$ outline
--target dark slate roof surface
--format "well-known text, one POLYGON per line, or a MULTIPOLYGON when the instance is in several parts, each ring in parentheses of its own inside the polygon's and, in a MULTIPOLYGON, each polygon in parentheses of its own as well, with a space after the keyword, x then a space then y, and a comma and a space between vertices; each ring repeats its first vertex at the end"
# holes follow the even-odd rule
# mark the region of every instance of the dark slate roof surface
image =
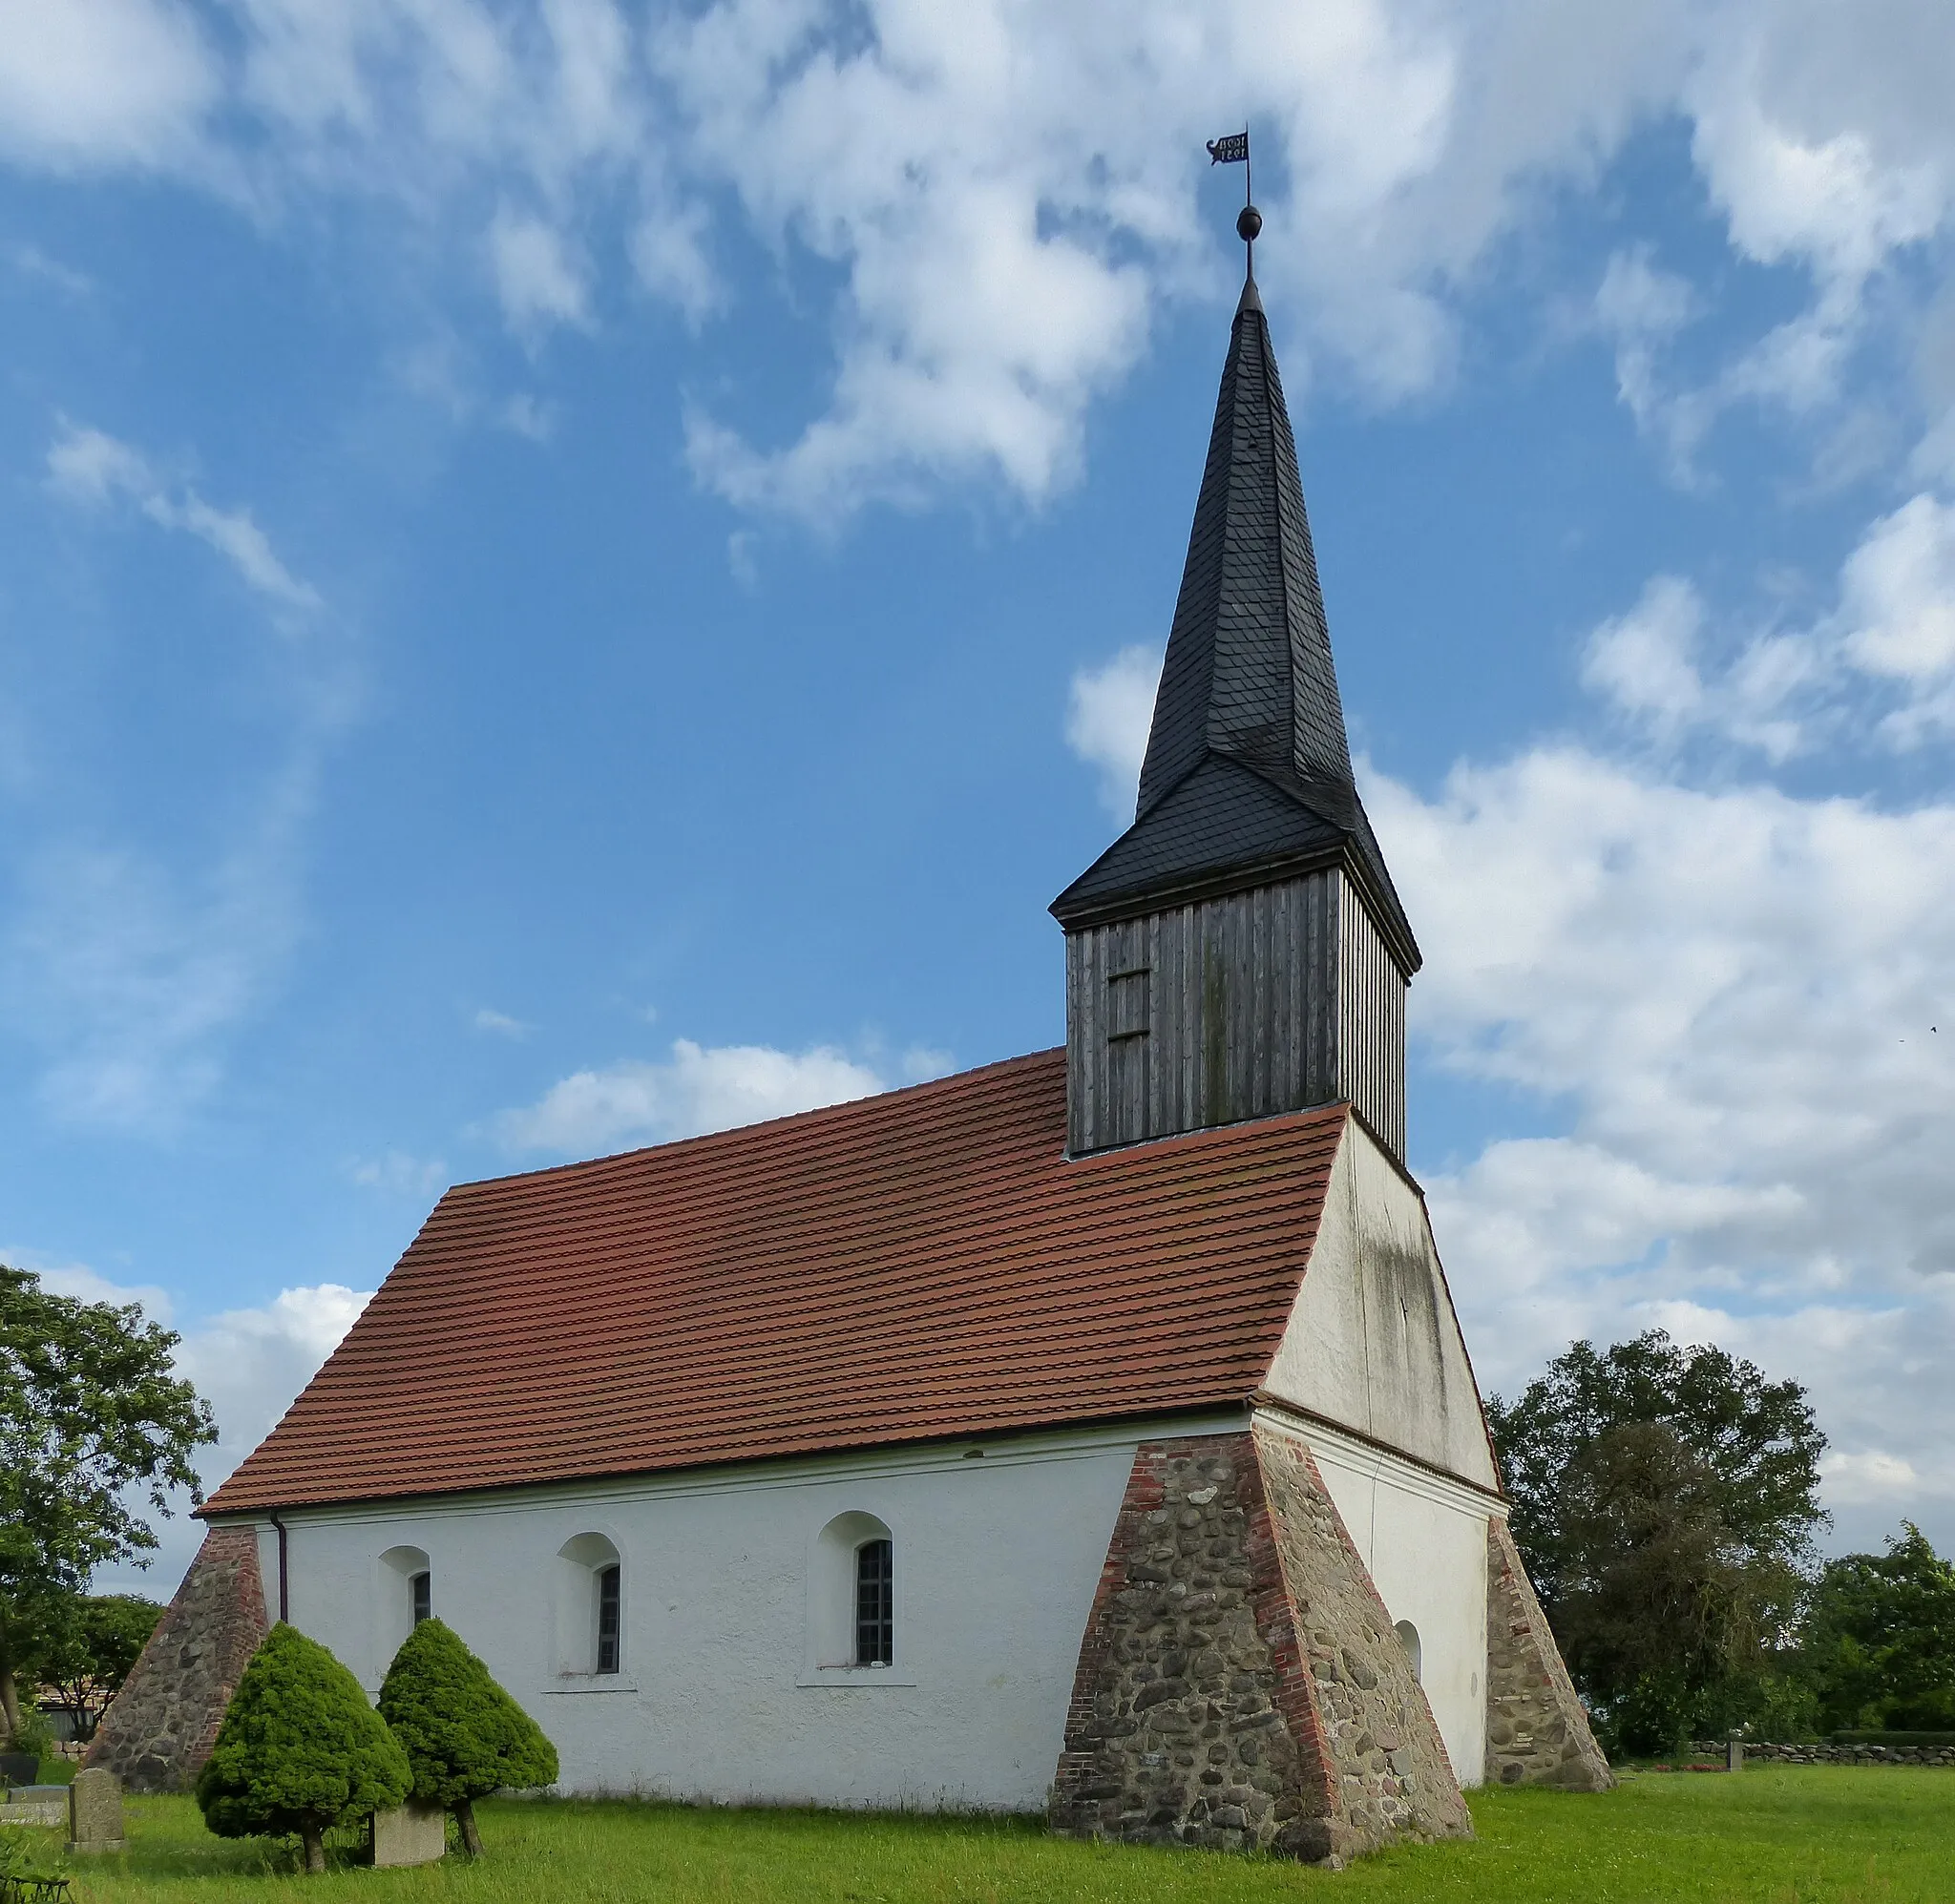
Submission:
POLYGON ((1131 827, 1066 891, 1068 910, 1083 910, 1225 875, 1304 860, 1335 858, 1346 842, 1346 830, 1321 817, 1273 782, 1222 755, 1210 753, 1154 806, 1145 826, 1131 827))
POLYGON ((1119 896, 1163 895, 1236 870, 1246 874, 1316 851, 1350 864, 1396 950, 1416 970, 1418 948, 1356 791, 1292 431, 1260 298, 1251 280, 1236 313, 1141 782, 1136 826, 1053 904, 1062 923, 1076 923, 1119 896))

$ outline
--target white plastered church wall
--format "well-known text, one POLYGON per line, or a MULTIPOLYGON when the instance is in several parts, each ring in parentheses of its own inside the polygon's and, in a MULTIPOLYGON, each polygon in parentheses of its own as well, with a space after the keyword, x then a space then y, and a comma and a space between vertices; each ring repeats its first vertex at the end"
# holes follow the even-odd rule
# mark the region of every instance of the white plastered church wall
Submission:
POLYGON ((1421 1681, 1461 1784, 1478 1784, 1483 1775, 1486 1637, 1485 1528, 1497 1481, 1475 1383, 1420 1196, 1356 1119, 1348 1120, 1329 1183, 1318 1233, 1296 1302, 1265 1384, 1265 1393, 1300 1411, 1297 1418, 1274 1420, 1311 1445, 1325 1483, 1393 1620, 1411 1622, 1419 1635, 1421 1681))
MULTIPOLYGON (((376 1641, 397 1610, 379 1603, 392 1578, 380 1557, 405 1545, 429 1555, 434 1613, 455 1628, 550 1734, 561 1757, 560 1789, 828 1806, 922 1805, 1030 1810, 1043 1806, 1061 1746, 1081 1641, 1136 1450, 1143 1439, 1243 1430, 1239 1413, 924 1451, 783 1463, 734 1475, 652 1477, 353 1509, 287 1513, 289 1618, 377 1689, 389 1661, 376 1641), (851 1670, 831 1658, 837 1624, 822 1531, 846 1514, 888 1527, 894 1542, 895 1654, 888 1670, 851 1670), (561 1671, 563 1548, 595 1531, 618 1548, 621 1569, 621 1671, 608 1678, 561 1671)), ((260 1522, 268 1600, 277 1593, 275 1537, 260 1522)))

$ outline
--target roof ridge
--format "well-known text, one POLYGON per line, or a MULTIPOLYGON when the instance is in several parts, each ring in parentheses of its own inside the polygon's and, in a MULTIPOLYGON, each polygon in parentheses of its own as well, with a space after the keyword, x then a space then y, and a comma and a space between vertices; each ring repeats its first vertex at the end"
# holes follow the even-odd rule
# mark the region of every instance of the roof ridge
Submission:
POLYGON ((986 1073, 1001 1073, 1064 1056, 1064 1045, 998 1059, 943 1076, 903 1084, 826 1104, 619 1151, 479 1179, 460 1181, 451 1185, 437 1202, 436 1209, 457 1192, 603 1169, 656 1152, 662 1154, 711 1144, 760 1131, 838 1117, 871 1103, 879 1103, 967 1083, 986 1073))

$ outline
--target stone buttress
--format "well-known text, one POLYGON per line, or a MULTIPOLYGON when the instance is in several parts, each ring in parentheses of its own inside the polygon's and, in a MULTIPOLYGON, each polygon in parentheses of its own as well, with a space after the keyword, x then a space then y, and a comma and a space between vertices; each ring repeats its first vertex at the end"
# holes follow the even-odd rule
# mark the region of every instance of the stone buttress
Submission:
POLYGON ((1470 1818, 1427 1701, 1305 1445, 1261 1427, 1251 1432, 1143 1444, 1136 1455, 1082 1647, 1050 1811, 1054 1830, 1069 1835, 1277 1852, 1314 1863, 1337 1863, 1394 1842, 1471 1835, 1470 1818))
POLYGON ((112 1770, 130 1792, 166 1792, 190 1790, 209 1755, 226 1708, 245 1667, 268 1631, 255 1531, 247 1527, 214 1527, 207 1534, 195 1560, 122 1687, 104 1714, 82 1764, 112 1770))
POLYGON ((1504 1784, 1545 1784, 1576 1790, 1600 1791, 1615 1784, 1504 1520, 1495 1517, 1488 1521, 1487 1698, 1486 1777, 1504 1784))

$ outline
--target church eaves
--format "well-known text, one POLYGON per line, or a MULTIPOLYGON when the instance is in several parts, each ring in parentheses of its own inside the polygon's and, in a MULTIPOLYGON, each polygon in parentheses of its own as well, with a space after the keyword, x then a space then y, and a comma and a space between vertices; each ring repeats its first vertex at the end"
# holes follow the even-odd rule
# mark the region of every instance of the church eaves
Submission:
POLYGON ((1419 968, 1420 954, 1356 791, 1291 427, 1261 301, 1251 278, 1236 313, 1144 766, 1135 825, 1053 903, 1052 912, 1068 930, 1114 917, 1340 862, 1362 890, 1383 935, 1407 975, 1419 968))

